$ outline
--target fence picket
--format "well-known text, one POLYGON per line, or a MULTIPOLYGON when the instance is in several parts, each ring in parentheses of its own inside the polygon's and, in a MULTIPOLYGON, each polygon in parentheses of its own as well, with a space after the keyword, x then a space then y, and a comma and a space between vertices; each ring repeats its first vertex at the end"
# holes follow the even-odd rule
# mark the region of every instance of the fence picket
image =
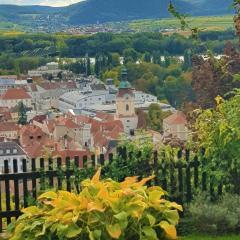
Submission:
MULTIPOLYGON (((48 169, 49 171, 53 171, 53 160, 54 159, 50 158, 48 160, 48 169)), ((54 180, 52 175, 50 175, 49 178, 49 185, 52 189, 54 185, 54 180)))
POLYGON ((80 157, 76 156, 74 158, 74 169, 75 175, 77 174, 77 176, 75 176, 74 182, 74 184, 76 188, 77 193, 80 193, 80 188, 79 184, 78 177, 77 178, 79 171, 79 166, 80 168, 79 162, 79 158, 80 157))
POLYGON ((57 159, 57 185, 59 190, 63 189, 62 188, 62 177, 63 179, 62 172, 62 160, 59 156, 57 159))
POLYGON ((199 170, 198 172, 199 163, 197 155, 194 157, 194 163, 193 161, 194 167, 194 187, 197 188, 198 188, 199 180, 199 170))
POLYGON ((158 161, 158 152, 156 151, 154 151, 154 166, 153 166, 155 177, 154 182, 155 180, 155 185, 158 185, 159 184, 158 177, 159 168, 158 161))
MULTIPOLYGON (((24 207, 25 209, 28 205, 28 188, 27 183, 28 179, 25 177, 23 177, 23 193, 24 207)), ((27 163, 26 159, 24 159, 22 160, 23 172, 26 173, 27 171, 27 163)))
MULTIPOLYGON (((6 210, 8 213, 11 209, 10 202, 10 184, 8 179, 5 179, 5 198, 6 206, 6 210)), ((7 174, 9 173, 9 164, 8 160, 4 160, 4 173, 7 174)), ((11 222, 11 218, 9 217, 7 217, 7 224, 10 224, 11 222)))
POLYGON ((67 187, 67 191, 71 192, 71 187, 70 176, 71 178, 70 171, 70 157, 66 157, 66 179, 67 187))
MULTIPOLYGON (((20 204, 19 191, 19 182, 17 178, 15 178, 14 181, 14 197, 15 209, 17 212, 20 208, 20 204)), ((13 171, 14 173, 18 173, 18 163, 16 159, 14 159, 13 162, 13 171)))
POLYGON ((45 173, 45 162, 44 158, 41 158, 40 161, 40 171, 41 175, 40 182, 40 190, 42 190, 42 191, 46 189, 45 173))
POLYGON ((191 183, 191 169, 190 156, 190 152, 187 148, 186 153, 186 201, 189 203, 190 202, 192 198, 191 183))
POLYGON ((178 184, 179 198, 179 202, 182 203, 183 201, 183 171, 182 167, 183 169, 182 160, 182 150, 179 150, 178 153, 178 157, 177 155, 178 159, 177 165, 178 171, 178 184))
POLYGON ((201 168, 202 172, 202 191, 207 191, 207 175, 205 167, 206 163, 205 154, 205 149, 202 149, 201 152, 202 164, 201 166, 202 170, 201 168))
MULTIPOLYGON (((37 197, 37 187, 36 178, 33 177, 32 180, 32 195, 33 199, 36 199, 37 197)), ((37 160, 33 159, 31 161, 32 168, 32 172, 36 172, 36 161, 37 160)))

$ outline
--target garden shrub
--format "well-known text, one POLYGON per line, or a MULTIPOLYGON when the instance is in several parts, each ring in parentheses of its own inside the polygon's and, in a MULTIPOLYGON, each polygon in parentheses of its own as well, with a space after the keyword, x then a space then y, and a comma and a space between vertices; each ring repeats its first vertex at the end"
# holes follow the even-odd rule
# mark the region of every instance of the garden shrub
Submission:
POLYGON ((92 240, 97 239, 101 240, 116 239, 137 240, 176 239, 176 226, 179 220, 178 210, 182 212, 182 207, 174 202, 167 201, 164 197, 166 193, 158 186, 154 186, 147 188, 146 183, 154 177, 145 178, 138 182, 138 177, 128 177, 122 182, 116 182, 110 179, 100 181, 100 169, 92 179, 84 180, 81 184, 81 190, 80 194, 63 191, 54 192, 50 191, 43 194, 38 198, 38 204, 22 210, 23 214, 16 222, 9 227, 10 237, 11 240, 34 239, 38 240, 53 239, 77 239, 92 240))
POLYGON ((203 195, 201 196, 197 196, 194 201, 190 204, 189 209, 190 218, 192 221, 196 230, 202 233, 207 233, 215 235, 219 234, 239 232, 240 228, 240 196, 237 195, 225 194, 216 202, 212 202, 203 195))

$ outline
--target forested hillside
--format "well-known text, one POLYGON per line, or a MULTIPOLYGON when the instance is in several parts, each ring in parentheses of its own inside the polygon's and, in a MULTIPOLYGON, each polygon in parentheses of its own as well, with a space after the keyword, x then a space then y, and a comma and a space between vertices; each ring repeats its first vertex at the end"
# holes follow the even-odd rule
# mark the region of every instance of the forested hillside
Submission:
MULTIPOLYGON (((169 0, 147 0, 149 1, 141 0, 118 0, 120 1, 112 0, 88 0, 66 7, 56 8, 37 6, 24 6, 4 5, 0 5, 0 19, 5 21, 16 22, 19 24, 24 20, 23 15, 48 15, 60 15, 63 22, 70 24, 87 24, 101 22, 99 23, 108 22, 138 19, 157 18, 164 18, 170 16, 168 9, 169 0)), ((180 12, 197 16, 210 15, 219 15, 232 13, 234 11, 231 7, 231 0, 174 0, 174 4, 180 12)))

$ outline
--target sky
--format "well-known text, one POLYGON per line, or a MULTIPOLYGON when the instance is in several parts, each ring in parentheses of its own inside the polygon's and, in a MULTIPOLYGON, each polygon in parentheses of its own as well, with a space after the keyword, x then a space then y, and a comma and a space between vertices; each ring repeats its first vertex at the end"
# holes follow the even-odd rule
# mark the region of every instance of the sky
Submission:
POLYGON ((57 7, 61 6, 65 6, 82 1, 84 0, 0 0, 0 4, 7 4, 24 5, 41 5, 57 7))

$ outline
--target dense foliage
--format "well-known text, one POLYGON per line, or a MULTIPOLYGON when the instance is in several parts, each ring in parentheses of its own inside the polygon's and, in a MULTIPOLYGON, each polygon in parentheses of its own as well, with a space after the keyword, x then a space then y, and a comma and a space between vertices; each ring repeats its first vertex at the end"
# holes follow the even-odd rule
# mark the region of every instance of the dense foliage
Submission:
POLYGON ((240 165, 240 128, 239 130, 240 122, 240 114, 239 110, 240 100, 240 94, 239 90, 232 93, 234 95, 228 100, 224 100, 219 95, 216 99, 217 103, 216 109, 208 109, 203 111, 198 118, 196 123, 196 127, 200 146, 206 149, 206 155, 209 160, 207 163, 208 171, 212 173, 218 181, 222 181, 222 185, 223 183, 227 189, 236 193, 240 193, 240 187, 239 183, 240 179, 240 171, 239 173, 240 165))
POLYGON ((188 211, 189 224, 193 226, 193 229, 197 232, 202 232, 214 235, 218 235, 226 233, 237 233, 240 228, 240 197, 237 195, 233 195, 229 194, 223 195, 220 199, 215 202, 211 202, 207 198, 205 194, 198 194, 195 199, 189 206, 188 211))
POLYGON ((132 240, 143 239, 147 240, 164 239, 176 239, 176 231, 175 227, 179 219, 178 210, 182 212, 182 207, 174 202, 170 202, 164 199, 165 192, 159 187, 152 187, 148 188, 144 186, 153 177, 145 178, 138 182, 137 177, 128 177, 124 181, 119 183, 109 179, 103 181, 99 181, 100 173, 99 169, 92 179, 85 180, 81 183, 82 191, 78 194, 63 191, 55 192, 47 192, 41 195, 38 199, 39 204, 22 210, 24 214, 19 218, 11 229, 11 240, 34 239, 92 239, 119 239, 132 240))

